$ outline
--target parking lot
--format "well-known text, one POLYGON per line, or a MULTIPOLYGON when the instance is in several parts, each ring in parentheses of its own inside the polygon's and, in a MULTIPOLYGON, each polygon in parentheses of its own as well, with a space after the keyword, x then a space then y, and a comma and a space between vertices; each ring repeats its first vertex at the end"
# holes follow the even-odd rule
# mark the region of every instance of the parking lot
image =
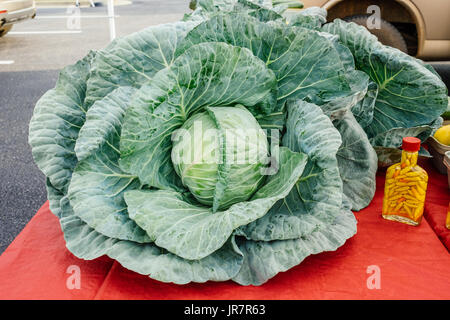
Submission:
MULTIPOLYGON (((0 254, 3 252, 45 201, 47 197, 44 184, 44 177, 34 164, 28 144, 28 125, 36 102, 44 92, 54 87, 60 69, 79 60, 91 50, 104 48, 110 41, 110 26, 106 6, 90 7, 84 6, 80 7, 80 19, 78 19, 73 3, 56 7, 38 7, 36 18, 14 26, 10 33, 0 39, 0 151, 0 224, 0 254)), ((185 13, 189 12, 188 1, 180 0, 149 0, 143 1, 117 1, 119 5, 115 7, 115 28, 117 37, 129 34, 151 25, 180 20, 185 13)))

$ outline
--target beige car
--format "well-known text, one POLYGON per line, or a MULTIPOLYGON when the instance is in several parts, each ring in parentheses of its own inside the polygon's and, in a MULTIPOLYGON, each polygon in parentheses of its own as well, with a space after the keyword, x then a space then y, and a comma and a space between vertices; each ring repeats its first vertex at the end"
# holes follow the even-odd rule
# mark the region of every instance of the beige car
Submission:
POLYGON ((0 37, 4 36, 8 32, 9 32, 14 24, 25 20, 34 18, 36 14, 36 9, 35 4, 33 0, 0 0, 0 37))
POLYGON ((379 12, 381 20, 377 28, 368 28, 382 43, 392 46, 419 58, 431 60, 446 60, 450 58, 450 0, 301 0, 305 7, 317 6, 325 8, 328 12, 328 21, 339 18, 366 26, 370 16, 379 12), (374 11, 374 5, 379 7, 374 11))

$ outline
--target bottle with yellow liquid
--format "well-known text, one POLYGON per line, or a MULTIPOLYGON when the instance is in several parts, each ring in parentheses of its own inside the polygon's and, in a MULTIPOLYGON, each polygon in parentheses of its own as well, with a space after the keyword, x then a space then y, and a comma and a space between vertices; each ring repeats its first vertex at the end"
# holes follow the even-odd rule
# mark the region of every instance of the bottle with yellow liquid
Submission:
POLYGON ((416 226, 420 224, 423 214, 425 198, 428 180, 428 175, 424 169, 417 165, 418 153, 421 141, 417 138, 413 137, 404 137, 402 145, 402 153, 401 162, 393 165, 387 169, 382 212, 383 218, 416 226))

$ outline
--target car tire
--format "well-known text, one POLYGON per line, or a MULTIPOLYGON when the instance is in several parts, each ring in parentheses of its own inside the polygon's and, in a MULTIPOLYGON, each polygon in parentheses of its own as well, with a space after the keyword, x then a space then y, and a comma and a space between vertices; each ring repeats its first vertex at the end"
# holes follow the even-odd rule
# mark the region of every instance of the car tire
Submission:
POLYGON ((11 30, 12 26, 13 25, 10 25, 0 28, 0 37, 3 37, 5 35, 11 30))
MULTIPOLYGON (((404 38, 397 28, 393 25, 387 21, 380 19, 380 29, 368 29, 368 31, 375 35, 381 43, 398 49, 406 53, 408 53, 407 45, 404 38)), ((354 16, 347 17, 343 19, 348 22, 353 22, 357 24, 361 25, 367 28, 367 21, 370 16, 366 15, 356 15, 354 16)))

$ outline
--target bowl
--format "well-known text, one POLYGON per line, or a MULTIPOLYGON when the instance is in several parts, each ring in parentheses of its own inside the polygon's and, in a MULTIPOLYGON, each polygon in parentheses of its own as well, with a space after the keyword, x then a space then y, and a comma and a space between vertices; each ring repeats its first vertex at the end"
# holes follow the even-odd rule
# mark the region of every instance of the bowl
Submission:
POLYGON ((450 151, 446 151, 445 154, 443 162, 444 166, 446 167, 448 179, 449 189, 450 187, 450 151))
POLYGON ((441 174, 448 174, 448 169, 444 163, 445 153, 449 151, 450 151, 450 146, 445 145, 441 143, 436 139, 432 136, 430 136, 427 141, 429 147, 428 150, 433 157, 432 160, 433 164, 436 168, 441 174))

